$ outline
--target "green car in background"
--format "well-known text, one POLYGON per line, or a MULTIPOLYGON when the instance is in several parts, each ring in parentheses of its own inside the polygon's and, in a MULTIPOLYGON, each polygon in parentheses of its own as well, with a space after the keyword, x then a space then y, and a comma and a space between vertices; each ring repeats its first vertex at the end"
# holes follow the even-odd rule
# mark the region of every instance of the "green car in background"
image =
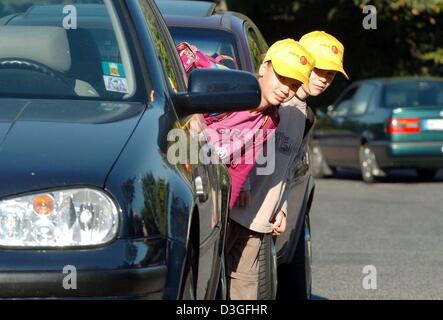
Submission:
POLYGON ((364 80, 354 83, 344 91, 333 105, 328 107, 327 113, 319 117, 311 142, 311 156, 313 176, 321 177, 333 174, 336 168, 353 168, 360 169, 364 181, 370 183, 383 178, 389 169, 400 168, 415 169, 419 177, 427 180, 434 178, 439 169, 443 168, 443 78, 387 78, 364 80))

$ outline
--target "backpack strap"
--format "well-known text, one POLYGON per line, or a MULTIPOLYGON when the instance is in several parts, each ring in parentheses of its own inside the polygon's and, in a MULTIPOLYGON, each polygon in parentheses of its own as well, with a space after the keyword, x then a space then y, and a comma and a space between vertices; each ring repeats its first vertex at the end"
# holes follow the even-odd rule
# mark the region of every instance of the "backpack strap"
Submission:
POLYGON ((221 61, 227 60, 231 61, 234 65, 235 69, 239 69, 238 65, 235 59, 229 56, 225 55, 220 55, 215 58, 212 58, 213 62, 217 64, 221 63, 221 61))

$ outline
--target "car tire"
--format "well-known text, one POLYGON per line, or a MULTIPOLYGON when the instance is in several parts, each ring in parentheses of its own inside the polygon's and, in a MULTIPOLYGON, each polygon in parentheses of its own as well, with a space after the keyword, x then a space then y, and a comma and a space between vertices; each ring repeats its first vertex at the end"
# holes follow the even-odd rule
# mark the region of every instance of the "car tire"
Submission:
POLYGON ((312 259, 311 232, 309 215, 305 215, 305 221, 298 240, 295 254, 291 262, 287 264, 280 266, 278 270, 278 285, 277 300, 289 300, 293 299, 300 300, 311 300, 312 284, 312 259))
POLYGON ((258 300, 275 300, 276 296, 277 282, 277 263, 274 240, 270 234, 267 234, 263 236, 258 258, 259 270, 258 300))
POLYGON ((325 159, 322 151, 320 146, 318 142, 314 141, 311 146, 310 150, 311 166, 311 172, 314 178, 322 178, 333 175, 335 172, 327 163, 325 159))
POLYGON ((220 271, 219 280, 215 299, 218 300, 227 300, 227 278, 226 271, 224 254, 223 253, 220 271))
POLYGON ((370 147, 366 145, 361 145, 359 153, 359 162, 362 178, 364 182, 369 183, 373 183, 380 180, 386 174, 379 168, 377 160, 375 154, 370 147))
POLYGON ((439 170, 437 169, 427 169, 419 168, 421 169, 416 169, 416 172, 419 177, 420 178, 427 181, 433 180, 437 174, 439 170))
POLYGON ((184 275, 182 282, 181 290, 180 295, 180 300, 196 300, 196 280, 195 276, 196 276, 195 253, 194 247, 191 242, 188 246, 188 252, 186 257, 184 275))

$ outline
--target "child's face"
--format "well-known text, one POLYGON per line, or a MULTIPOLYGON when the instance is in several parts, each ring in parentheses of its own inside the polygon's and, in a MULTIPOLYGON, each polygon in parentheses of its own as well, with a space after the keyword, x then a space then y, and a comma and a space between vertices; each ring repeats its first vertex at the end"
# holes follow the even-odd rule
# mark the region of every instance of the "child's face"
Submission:
POLYGON ((310 94, 312 96, 317 96, 324 92, 331 84, 334 79, 337 72, 336 71, 319 69, 318 68, 314 68, 312 72, 311 72, 309 84, 310 94))
POLYGON ((267 62, 262 64, 259 70, 259 81, 261 89, 262 98, 262 102, 260 106, 259 110, 262 110, 268 107, 272 106, 276 106, 281 104, 290 100, 294 97, 296 92, 302 83, 298 80, 278 75, 274 70, 271 62, 267 62))

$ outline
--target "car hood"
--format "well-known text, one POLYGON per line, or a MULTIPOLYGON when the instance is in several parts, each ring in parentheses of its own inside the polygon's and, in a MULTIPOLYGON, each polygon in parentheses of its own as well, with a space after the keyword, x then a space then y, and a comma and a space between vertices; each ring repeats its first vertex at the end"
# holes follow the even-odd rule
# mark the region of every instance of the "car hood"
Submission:
POLYGON ((88 185, 102 187, 109 172, 135 128, 145 108, 144 104, 134 103, 123 103, 88 101, 58 100, 34 100, 0 99, 0 197, 27 192, 57 187, 88 185))

